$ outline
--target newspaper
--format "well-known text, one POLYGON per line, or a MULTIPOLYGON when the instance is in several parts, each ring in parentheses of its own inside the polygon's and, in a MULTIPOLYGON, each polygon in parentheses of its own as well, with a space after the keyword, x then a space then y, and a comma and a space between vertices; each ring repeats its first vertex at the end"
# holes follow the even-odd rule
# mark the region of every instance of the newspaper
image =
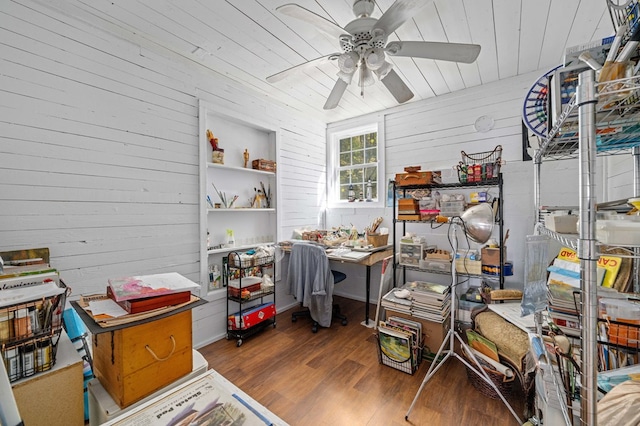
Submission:
POLYGON ((224 379, 212 369, 203 375, 164 395, 152 400, 136 409, 131 413, 120 419, 114 419, 107 425, 128 426, 140 426, 197 425, 220 426, 224 425, 247 426, 281 425, 285 424, 274 415, 242 393, 239 389, 235 392, 224 385, 224 379))

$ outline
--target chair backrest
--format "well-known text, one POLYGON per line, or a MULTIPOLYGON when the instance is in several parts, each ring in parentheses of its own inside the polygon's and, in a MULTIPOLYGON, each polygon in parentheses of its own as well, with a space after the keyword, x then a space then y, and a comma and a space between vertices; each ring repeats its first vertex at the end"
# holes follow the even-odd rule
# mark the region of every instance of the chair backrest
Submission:
POLYGON ((294 280, 300 285, 307 285, 312 282, 313 293, 317 293, 323 287, 325 287, 328 276, 331 276, 331 285, 333 285, 333 277, 329 265, 329 261, 323 247, 309 243, 296 243, 292 246, 289 264, 289 271, 290 281, 294 280))
POLYGON ((330 326, 331 320, 334 280, 329 265, 329 261, 323 247, 314 244, 304 243, 297 243, 292 246, 287 277, 288 290, 303 306, 308 307, 314 320, 324 327, 330 326))

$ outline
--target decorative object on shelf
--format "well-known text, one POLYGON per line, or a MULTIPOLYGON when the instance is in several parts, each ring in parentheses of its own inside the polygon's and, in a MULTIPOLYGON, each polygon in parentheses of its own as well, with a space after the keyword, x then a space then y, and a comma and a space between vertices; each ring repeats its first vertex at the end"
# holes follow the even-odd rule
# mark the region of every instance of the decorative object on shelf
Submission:
POLYGON ((234 247, 235 245, 234 231, 231 229, 226 229, 227 241, 226 243, 227 247, 234 247))
POLYGON ((247 168, 248 166, 249 157, 249 153, 248 149, 245 149, 243 154, 244 162, 244 168, 247 168))
POLYGON ((212 157, 212 162, 218 164, 224 164, 224 149, 221 149, 218 144, 218 138, 215 138, 212 132, 207 128, 206 134, 209 141, 211 145, 213 150, 212 157))
POLYGON ((367 182, 366 187, 366 200, 367 202, 371 202, 372 200, 372 183, 370 178, 367 182))
POLYGON ((355 192, 352 184, 349 185, 348 194, 348 202, 354 202, 355 200, 355 192))
POLYGON ((252 168, 256 170, 259 170, 271 172, 275 173, 276 171, 276 162, 271 160, 259 159, 252 161, 252 168))
MULTIPOLYGON (((233 208, 233 205, 238 198, 239 198, 238 195, 234 195, 231 201, 230 202, 227 198, 226 193, 223 192, 218 190, 213 182, 212 181, 212 185, 221 201, 224 208, 233 208)), ((219 208, 217 202, 216 204, 216 208, 219 208)))

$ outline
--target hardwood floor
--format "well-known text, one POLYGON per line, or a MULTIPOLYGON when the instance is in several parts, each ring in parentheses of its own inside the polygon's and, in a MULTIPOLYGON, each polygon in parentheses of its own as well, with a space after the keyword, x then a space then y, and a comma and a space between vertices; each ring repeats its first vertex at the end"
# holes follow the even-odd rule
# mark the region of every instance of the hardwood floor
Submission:
MULTIPOLYGON (((292 425, 336 426, 451 425, 519 425, 502 401, 488 398, 473 387, 467 378, 464 365, 457 359, 449 359, 425 386, 407 421, 405 416, 430 364, 423 361, 415 375, 410 375, 386 366, 379 364, 374 331, 360 324, 364 317, 364 303, 336 296, 335 300, 350 320, 346 327, 335 321, 330 328, 320 328, 317 334, 311 333, 311 321, 303 318, 292 324, 291 313, 298 308, 278 313, 276 328, 268 327, 260 333, 247 339, 237 348, 235 340, 222 340, 198 349, 209 362, 209 367, 216 370, 285 421, 292 425)), ((517 392, 509 399, 517 415, 522 416, 523 406, 521 393, 517 392)), ((371 306, 370 317, 375 316, 375 306, 371 306)))

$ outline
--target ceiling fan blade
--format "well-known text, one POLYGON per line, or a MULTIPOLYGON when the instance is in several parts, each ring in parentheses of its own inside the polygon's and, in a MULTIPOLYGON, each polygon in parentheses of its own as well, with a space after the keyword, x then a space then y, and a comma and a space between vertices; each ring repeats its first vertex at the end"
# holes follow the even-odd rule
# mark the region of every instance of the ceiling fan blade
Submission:
POLYGON ((414 95, 407 85, 406 85, 395 71, 396 70, 391 70, 381 81, 398 102, 399 103, 403 103, 411 99, 414 95))
POLYGON ((405 41, 398 41, 396 42, 390 42, 385 49, 388 54, 392 56, 415 57, 447 61, 470 63, 474 62, 477 58, 481 49, 481 45, 439 42, 405 41))
POLYGON ((334 23, 321 16, 314 13, 296 4, 286 4, 276 8, 276 11, 295 18, 304 21, 313 25, 320 30, 332 37, 338 38, 342 35, 347 33, 346 31, 334 23))
POLYGON ((266 81, 270 83, 275 83, 280 81, 292 75, 302 72, 303 70, 312 68, 321 64, 327 61, 337 60, 340 54, 338 53, 333 53, 328 55, 321 57, 315 59, 290 68, 280 72, 267 77, 266 81))
POLYGON ((337 106, 348 86, 348 84, 342 78, 338 78, 323 108, 326 110, 335 108, 337 106))
POLYGON ((373 27, 373 29, 382 29, 385 35, 389 35, 393 32, 405 22, 417 14, 420 9, 428 4, 430 0, 396 0, 386 12, 384 13, 373 27))

